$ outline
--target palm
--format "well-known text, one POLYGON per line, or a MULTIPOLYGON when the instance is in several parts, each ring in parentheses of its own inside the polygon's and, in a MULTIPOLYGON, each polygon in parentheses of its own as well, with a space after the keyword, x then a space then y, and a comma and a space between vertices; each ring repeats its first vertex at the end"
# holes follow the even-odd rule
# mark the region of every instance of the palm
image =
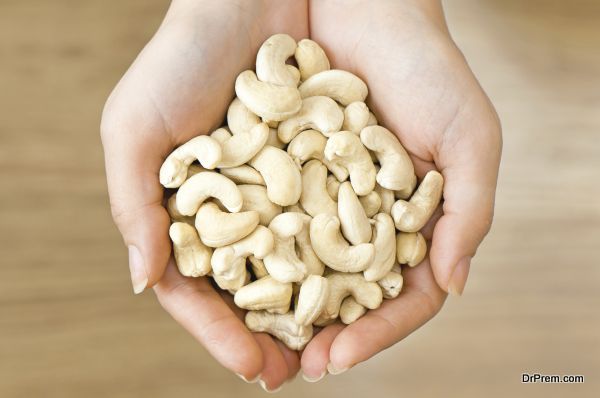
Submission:
MULTIPOLYGON (((351 71, 365 80, 369 88, 368 104, 382 124, 394 132, 410 154, 418 177, 422 178, 428 170, 438 169, 448 177, 449 171, 455 162, 455 154, 448 149, 472 145, 461 134, 468 132, 459 130, 467 123, 482 125, 495 118, 493 109, 471 74, 460 53, 443 29, 432 25, 403 23, 401 15, 392 15, 399 9, 387 7, 337 9, 334 19, 331 8, 325 3, 319 7, 314 7, 311 16, 311 34, 313 39, 322 44, 330 58, 332 67, 351 71)), ((345 327, 339 324, 328 326, 309 343, 302 356, 302 369, 317 376, 328 362, 344 367, 363 361, 400 340, 434 316, 443 304, 446 294, 439 288, 429 256, 418 268, 405 270, 403 292, 397 299, 385 301, 379 309, 371 311, 352 325, 345 327)), ((458 184, 448 178, 444 194, 446 202, 444 210, 452 214, 452 205, 457 196, 458 184)), ((441 228, 435 227, 436 240, 449 245, 454 243, 445 238, 452 225, 442 218, 441 228)), ((436 219, 423 230, 426 238, 431 240, 436 219)), ((439 270, 439 248, 433 247, 433 254, 439 270)), ((442 216, 439 210, 434 218, 442 216)))
MULTIPOLYGON (((248 377, 261 376, 267 387, 274 388, 298 372, 299 356, 266 334, 250 333, 243 324, 243 312, 236 309, 230 297, 216 292, 206 278, 184 278, 178 272, 170 253, 169 241, 164 232, 168 230, 169 218, 162 206, 163 192, 156 178, 163 159, 177 146, 199 134, 207 134, 222 123, 233 92, 233 84, 238 73, 252 67, 258 46, 271 34, 269 23, 260 13, 248 14, 238 8, 224 6, 211 15, 200 16, 194 24, 204 28, 191 34, 189 25, 171 22, 177 10, 171 9, 157 34, 142 52, 120 82, 107 102, 103 119, 103 141, 107 155, 106 163, 113 214, 127 241, 132 222, 137 224, 138 234, 144 235, 144 242, 134 244, 147 245, 150 263, 147 286, 153 286, 159 300, 165 309, 193 335, 226 367, 248 377), (129 192, 134 196, 144 193, 143 204, 137 198, 130 200, 145 211, 153 213, 142 226, 137 215, 138 209, 128 209, 129 198, 123 198, 123 192, 129 192), (110 158, 120 156, 126 160, 117 162, 110 158)), ((305 35, 306 24, 292 20, 282 21, 280 16, 278 23, 296 27, 295 35, 299 38, 305 35)))

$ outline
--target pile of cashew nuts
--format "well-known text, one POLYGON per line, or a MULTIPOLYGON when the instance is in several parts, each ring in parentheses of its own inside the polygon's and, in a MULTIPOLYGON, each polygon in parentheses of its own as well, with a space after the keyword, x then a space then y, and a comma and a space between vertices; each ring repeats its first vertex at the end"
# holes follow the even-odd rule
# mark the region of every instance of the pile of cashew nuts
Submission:
POLYGON ((257 52, 256 72, 249 70, 240 73, 235 82, 236 96, 227 111, 227 125, 209 135, 195 137, 174 150, 166 159, 160 170, 160 182, 165 188, 179 188, 166 202, 172 222, 169 232, 179 272, 188 277, 211 276, 218 287, 231 293, 237 306, 247 311, 245 322, 250 331, 270 333, 294 350, 301 350, 313 337, 313 326, 321 327, 334 322, 339 317, 345 325, 356 321, 370 309, 378 308, 383 300, 397 297, 404 285, 400 265, 416 266, 424 259, 427 249, 425 240, 420 232, 440 202, 443 184, 441 173, 429 171, 419 185, 409 156, 393 133, 379 125, 365 103, 368 92, 366 84, 351 72, 331 69, 324 50, 312 40, 304 39, 297 43, 288 35, 278 34, 269 38, 257 52), (286 63, 293 56, 298 67, 286 63))

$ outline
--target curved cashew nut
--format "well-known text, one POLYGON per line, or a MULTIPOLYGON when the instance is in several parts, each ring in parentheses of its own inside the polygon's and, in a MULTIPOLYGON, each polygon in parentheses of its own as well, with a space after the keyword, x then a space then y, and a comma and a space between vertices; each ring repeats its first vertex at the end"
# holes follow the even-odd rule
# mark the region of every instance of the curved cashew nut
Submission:
POLYGON ((221 174, 225 176, 237 184, 242 184, 265 185, 265 181, 259 172, 250 166, 246 165, 242 165, 236 167, 228 168, 224 168, 219 170, 221 174))
POLYGON ((360 201, 351 186, 350 182, 345 182, 341 184, 338 195, 337 211, 341 225, 342 234, 351 244, 356 245, 369 242, 371 239, 372 231, 371 226, 360 201))
POLYGON ((348 177, 348 171, 343 167, 334 162, 330 162, 324 158, 324 151, 327 141, 326 136, 315 130, 306 130, 301 132, 291 140, 287 148, 287 152, 297 164, 301 165, 311 159, 316 159, 322 162, 335 176, 340 181, 345 181, 348 177))
POLYGON ((324 213, 332 215, 337 215, 338 211, 338 206, 328 193, 326 188, 327 168, 318 160, 310 160, 302 169, 302 190, 300 198, 300 203, 307 213, 314 217, 319 214, 324 213))
POLYGON ((344 120, 344 115, 338 107, 335 101, 328 97, 322 96, 315 96, 303 99, 301 109, 297 114, 281 122, 278 127, 278 136, 281 141, 288 144, 292 139, 302 131, 310 129, 316 130, 327 136, 339 131, 344 120))
POLYGON ((422 234, 418 232, 408 233, 400 232, 397 234, 396 243, 397 259, 400 264, 406 264, 412 268, 422 262, 425 257, 427 250, 426 242, 422 234))
POLYGON ((298 42, 295 52, 295 58, 299 67, 301 78, 303 81, 320 72, 330 69, 330 63, 323 49, 315 42, 309 39, 304 39, 298 42))
POLYGON ((286 62, 288 58, 294 55, 296 48, 296 42, 293 38, 286 34, 275 34, 267 39, 261 46, 258 51, 256 61, 256 73, 259 80, 270 83, 282 86, 291 86, 295 87, 300 79, 300 75, 290 71, 286 62))
POLYGON ((285 151, 285 146, 286 144, 284 143, 279 139, 276 127, 275 128, 270 126, 269 132, 269 136, 266 145, 269 145, 279 149, 284 149, 285 151))
POLYGON ((294 317, 294 313, 291 311, 285 314, 274 314, 264 311, 251 311, 246 314, 245 321, 246 325, 250 331, 257 332, 265 332, 275 337, 281 341, 289 348, 293 350, 299 350, 303 349, 313 336, 313 329, 312 325, 303 326, 296 323, 294 317))
POLYGON ((210 197, 216 198, 231 212, 239 212, 243 203, 242 195, 236 184, 226 177, 216 172, 202 172, 193 176, 184 182, 178 190, 176 200, 176 207, 182 215, 189 216, 193 216, 204 201, 210 197))
POLYGON ((327 177, 326 184, 326 188, 328 193, 333 200, 336 201, 338 200, 339 190, 341 184, 336 177, 332 175, 328 175, 327 177))
POLYGON ((329 289, 328 280, 324 277, 317 275, 309 275, 300 287, 297 303, 295 307, 295 320, 297 324, 306 326, 312 324, 319 316, 326 305, 329 294, 329 289))
POLYGON ((380 196, 375 190, 364 196, 358 198, 364 210, 367 217, 370 218, 379 212, 382 202, 380 196))
POLYGON ((217 140, 221 146, 222 157, 217 166, 222 169, 240 166, 245 163, 258 153, 265 145, 269 137, 269 127, 264 123, 260 123, 251 128, 249 132, 244 132, 233 135, 223 128, 220 128, 211 134, 211 138, 217 140))
POLYGON ((238 98, 255 114, 263 118, 274 121, 280 121, 289 118, 300 110, 302 102, 298 88, 295 86, 282 86, 259 81, 253 71, 247 70, 239 74, 235 83, 235 91, 238 98))
POLYGON ((227 112, 227 124, 233 135, 249 133, 255 126, 261 123, 261 119, 253 113, 237 98, 235 98, 230 105, 227 112))
POLYGON ((172 194, 167 201, 166 208, 172 222, 182 222, 190 224, 190 225, 194 225, 194 218, 191 216, 185 216, 181 214, 178 210, 176 206, 176 199, 177 193, 172 194))
POLYGON ((402 289, 403 285, 403 277, 401 274, 401 269, 399 265, 395 265, 393 269, 377 282, 381 289, 383 293, 383 297, 387 299, 392 299, 398 296, 402 289))
POLYGON ((263 261, 268 273, 277 280, 283 283, 301 281, 306 275, 307 271, 306 266, 297 256, 294 245, 295 241, 294 236, 298 234, 303 228, 303 218, 301 213, 282 213, 274 218, 269 225, 274 237, 274 248, 273 252, 266 256, 263 261))
POLYGON ((260 279, 264 277, 269 275, 264 264, 263 260, 255 258, 254 256, 249 256, 248 259, 250 263, 252 271, 256 279, 260 279))
POLYGON ((258 212, 254 211, 249 211, 237 213, 228 213, 221 211, 215 203, 209 202, 202 205, 196 215, 195 225, 202 241, 206 245, 212 247, 221 247, 235 242, 243 238, 252 232, 257 227, 259 220, 258 212))
POLYGON ((258 259, 262 259, 274 250, 274 240, 272 232, 266 227, 259 225, 254 231, 242 239, 238 241, 228 245, 220 247, 214 250, 211 262, 214 273, 219 274, 221 270, 227 269, 230 264, 243 259, 245 265, 245 259, 251 255, 258 259))
POLYGON ((325 267, 314 251, 311 244, 310 237, 310 223, 312 219, 309 215, 303 213, 300 218, 303 222, 303 227, 295 236, 295 242, 297 250, 297 254, 301 261, 306 265, 307 275, 321 275, 324 273, 325 267))
POLYGON ((343 105, 346 106, 353 102, 360 101, 364 102, 368 94, 368 89, 365 83, 355 75, 346 71, 336 69, 323 71, 313 75, 302 83, 298 89, 302 98, 317 96, 326 96, 331 98, 343 105))
POLYGON ((377 183, 373 191, 378 193, 381 201, 380 211, 390 215, 392 207, 396 200, 393 191, 387 189, 382 187, 377 183))
POLYGON ((270 276, 266 276, 239 289, 234 296, 234 302, 240 308, 248 310, 264 310, 271 313, 284 314, 289 311, 293 289, 291 283, 281 283, 270 276))
POLYGON ((218 142, 209 136, 200 136, 194 138, 177 148, 166 158, 159 171, 159 179, 161 184, 167 188, 176 188, 182 185, 188 176, 188 167, 197 159, 205 169, 214 169, 220 160, 222 155, 220 146, 218 142))
POLYGON ((335 161, 348 170, 350 177, 350 181, 357 195, 361 196, 366 195, 374 189, 376 180, 376 170, 368 151, 363 145, 359 137, 350 132, 345 131, 333 134, 328 140, 324 152, 326 160, 335 161))
POLYGON ((241 192, 243 197, 243 203, 241 211, 256 210, 259 215, 259 223, 262 225, 267 226, 275 216, 282 213, 282 207, 273 203, 268 199, 267 190, 263 185, 239 185, 238 188, 241 192))
POLYGON ((369 120, 370 114, 369 110, 367 106, 364 102, 358 101, 349 104, 344 110, 344 121, 342 126, 342 130, 351 132, 358 135, 364 127, 366 127, 369 120))
POLYGON ((392 208, 392 213, 397 229, 404 232, 417 232, 425 225, 432 215, 441 200, 443 185, 443 177, 439 172, 432 170, 427 173, 416 191, 408 202, 404 200, 399 200, 395 202, 392 208))
POLYGON ((270 201, 281 206, 285 206, 295 204, 300 198, 302 188, 300 171, 289 155, 283 150, 270 146, 265 146, 256 156, 249 161, 249 164, 257 170, 262 176, 266 184, 268 197, 270 201))
POLYGON ((250 281, 250 276, 247 271, 244 258, 236 258, 235 261, 224 264, 223 266, 216 269, 213 265, 213 271, 211 275, 213 279, 222 290, 227 290, 234 295, 236 292, 250 281))
POLYGON ((380 213, 374 216, 375 221, 372 242, 375 247, 375 257, 369 267, 363 272, 364 278, 368 281, 376 281, 382 278, 391 270, 395 263, 396 257, 396 233, 393 219, 387 213, 380 213))
POLYGON ((375 249, 372 243, 364 243, 354 246, 350 246, 344 239, 340 231, 340 222, 337 217, 326 214, 319 214, 311 220, 310 231, 310 236, 313 249, 319 258, 327 265, 334 270, 344 272, 360 272, 365 270, 369 265, 373 259, 375 254, 375 249))
POLYGON ((173 243, 174 255, 178 269, 182 275, 190 277, 197 277, 207 275, 211 270, 211 261, 212 250, 201 242, 197 232, 195 228, 187 223, 175 222, 170 226, 169 235, 173 243))
POLYGON ((330 293, 324 309, 319 318, 316 322, 319 324, 338 317, 342 302, 347 296, 353 296, 357 303, 369 309, 376 309, 381 305, 383 297, 381 289, 377 283, 366 281, 361 274, 349 273, 332 273, 326 277, 329 282, 329 287, 330 293))
POLYGON ((412 190, 416 182, 413 164, 408 154, 394 134, 382 126, 370 126, 364 128, 360 133, 360 138, 363 144, 370 150, 374 152, 381 166, 376 178, 378 183, 383 187, 392 190, 412 190))
POLYGON ((353 296, 347 296, 342 302, 339 313, 340 320, 345 324, 350 324, 354 322, 364 315, 367 311, 366 307, 360 304, 355 300, 353 296))

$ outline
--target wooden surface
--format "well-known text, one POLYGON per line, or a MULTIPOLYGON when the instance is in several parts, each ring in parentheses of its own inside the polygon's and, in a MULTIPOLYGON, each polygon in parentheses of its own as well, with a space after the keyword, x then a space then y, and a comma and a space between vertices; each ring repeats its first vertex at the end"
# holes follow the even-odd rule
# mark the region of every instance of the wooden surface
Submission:
MULTIPOLYGON (((596 1, 454 0, 446 5, 451 30, 496 106, 503 122, 505 142, 494 228, 476 258, 464 298, 450 300, 439 316, 405 341, 346 374, 328 378, 314 386, 299 379, 284 389, 286 396, 405 397, 450 396, 473 397, 507 397, 598 396, 600 381, 600 2, 596 1), (584 385, 521 385, 521 372, 586 375, 584 385)), ((89 1, 0 1, 0 262, 0 397, 192 397, 263 396, 259 387, 246 385, 217 365, 202 348, 162 311, 151 292, 135 298, 131 291, 124 247, 110 219, 98 131, 100 108, 113 85, 156 28, 167 5, 165 0, 89 1)))

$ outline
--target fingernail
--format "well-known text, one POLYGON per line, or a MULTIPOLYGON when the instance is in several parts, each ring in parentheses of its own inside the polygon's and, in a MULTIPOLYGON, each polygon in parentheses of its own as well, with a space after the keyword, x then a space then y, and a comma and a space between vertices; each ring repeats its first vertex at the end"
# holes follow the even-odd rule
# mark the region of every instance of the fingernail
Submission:
POLYGON ((327 369, 328 373, 333 375, 337 375, 341 374, 345 372, 349 369, 349 367, 338 369, 330 362, 329 364, 328 362, 327 369))
POLYGON ((458 262, 453 271, 448 284, 448 293, 454 296, 461 296, 464 290, 466 283, 470 267, 471 257, 468 256, 463 258, 458 262))
POLYGON ((243 376, 243 375, 236 373, 237 376, 247 383, 252 384, 253 384, 259 381, 261 375, 260 374, 258 375, 254 378, 250 380, 243 376))
POLYGON ((265 391, 268 393, 276 393, 280 391, 282 389, 283 385, 280 385, 279 387, 272 390, 268 389, 266 385, 266 382, 261 379, 259 379, 258 383, 263 389, 265 391))
POLYGON ((129 256, 129 263, 130 271, 134 294, 138 294, 144 291, 148 283, 148 279, 145 268, 144 260, 140 252, 135 245, 128 246, 129 256))
POLYGON ((328 373, 327 370, 325 370, 318 376, 314 378, 307 375, 303 373, 302 376, 304 380, 310 383, 314 383, 319 381, 325 377, 328 373))

